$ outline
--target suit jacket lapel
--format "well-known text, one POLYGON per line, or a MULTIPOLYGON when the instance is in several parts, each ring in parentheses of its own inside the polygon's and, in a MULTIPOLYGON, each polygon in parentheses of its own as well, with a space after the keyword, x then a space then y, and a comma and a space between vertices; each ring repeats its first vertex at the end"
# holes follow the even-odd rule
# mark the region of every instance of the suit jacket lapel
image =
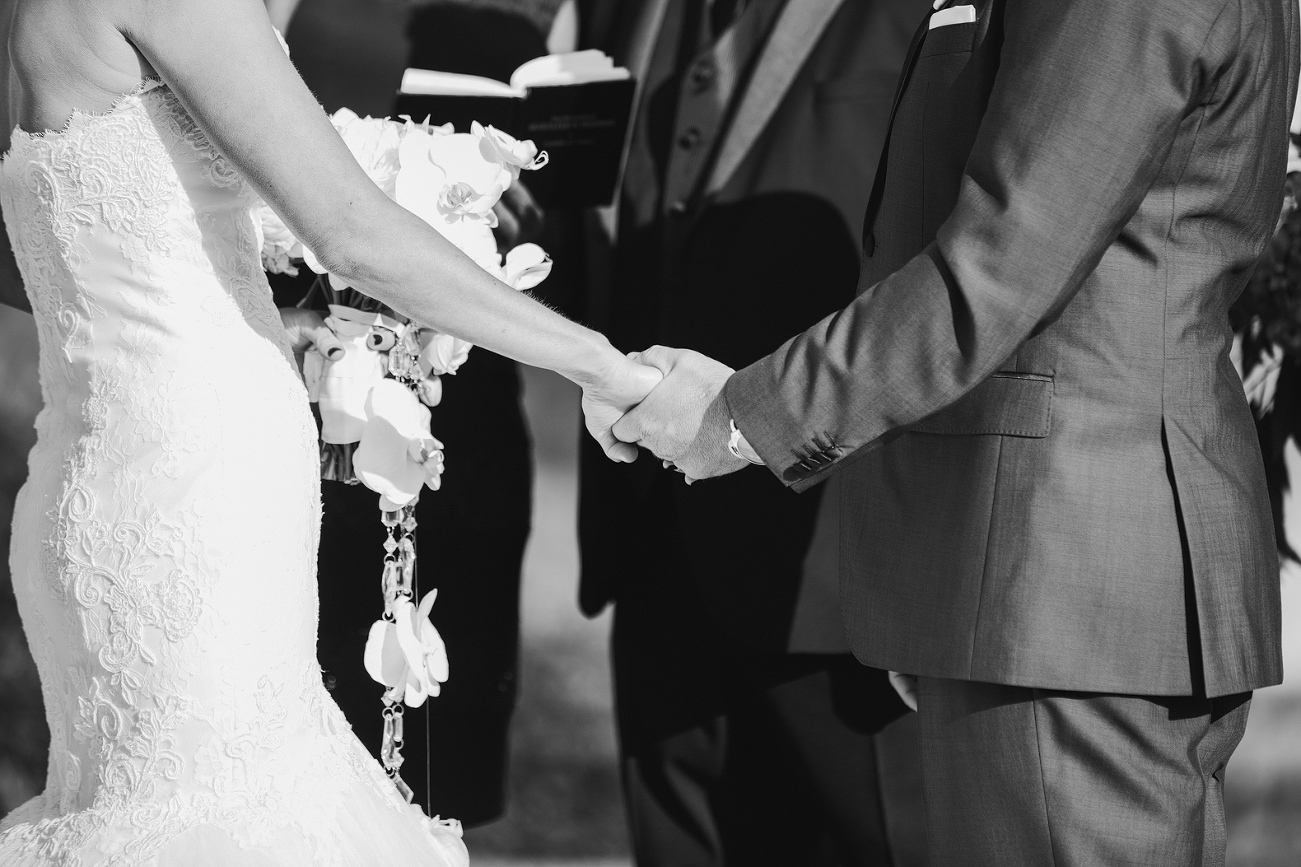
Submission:
MULTIPOLYGON (((645 80, 658 38, 669 4, 669 0, 647 0, 643 6, 629 41, 626 66, 637 80, 639 88, 645 80)), ((644 94, 638 93, 638 99, 644 94)))
POLYGON ((715 193, 727 183, 761 133, 828 24, 844 0, 789 0, 777 21, 751 76, 745 95, 722 139, 706 190, 706 196, 715 193))
POLYGON ((896 90, 886 130, 885 139, 865 214, 862 243, 863 250, 869 256, 874 255, 876 246, 874 228, 877 215, 881 206, 894 121, 902 98, 906 90, 919 55, 919 51, 929 30, 929 24, 932 14, 948 5, 949 0, 938 0, 922 21, 911 42, 896 90))

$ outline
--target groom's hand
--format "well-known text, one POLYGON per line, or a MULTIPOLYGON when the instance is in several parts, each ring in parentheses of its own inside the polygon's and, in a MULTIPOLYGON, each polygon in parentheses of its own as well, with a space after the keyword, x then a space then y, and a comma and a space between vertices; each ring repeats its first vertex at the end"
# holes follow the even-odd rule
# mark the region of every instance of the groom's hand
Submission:
POLYGON ((656 346, 631 356, 635 360, 659 369, 665 378, 640 404, 625 415, 613 427, 614 436, 625 442, 634 442, 648 449, 661 459, 672 463, 687 476, 688 482, 734 472, 749 465, 729 452, 729 420, 722 394, 723 387, 734 370, 698 352, 656 346))

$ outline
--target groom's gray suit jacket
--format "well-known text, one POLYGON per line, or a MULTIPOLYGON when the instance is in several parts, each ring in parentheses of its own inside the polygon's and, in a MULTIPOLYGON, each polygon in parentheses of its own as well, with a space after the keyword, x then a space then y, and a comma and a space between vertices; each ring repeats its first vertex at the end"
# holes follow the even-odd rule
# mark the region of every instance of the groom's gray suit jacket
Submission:
POLYGON ((976 21, 919 30, 898 97, 889 141, 867 214, 859 298, 731 379, 724 394, 738 425, 780 478, 797 489, 842 474, 842 601, 854 652, 871 665, 925 675, 1072 690, 1173 695, 1237 693, 1281 680, 1278 563, 1253 422, 1229 356, 1231 337, 1226 313, 1273 230, 1279 209, 1298 61, 1296 0, 976 0, 976 21))

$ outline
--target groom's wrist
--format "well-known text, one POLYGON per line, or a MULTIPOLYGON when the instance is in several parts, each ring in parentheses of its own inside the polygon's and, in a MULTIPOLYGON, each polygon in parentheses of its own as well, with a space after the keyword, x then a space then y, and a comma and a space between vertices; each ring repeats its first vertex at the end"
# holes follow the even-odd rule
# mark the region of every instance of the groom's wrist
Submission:
POLYGON ((750 444, 738 427, 734 419, 729 418, 728 424, 729 428, 729 435, 728 448, 732 455, 753 465, 764 465, 764 461, 750 444))

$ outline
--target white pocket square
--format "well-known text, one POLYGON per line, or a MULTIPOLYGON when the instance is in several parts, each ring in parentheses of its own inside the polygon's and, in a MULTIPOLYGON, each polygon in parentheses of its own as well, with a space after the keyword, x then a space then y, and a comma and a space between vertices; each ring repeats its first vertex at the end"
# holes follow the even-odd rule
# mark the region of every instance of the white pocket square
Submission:
POLYGON ((929 23, 929 29, 933 30, 940 27, 959 24, 972 23, 976 22, 976 13, 974 5, 964 5, 944 9, 933 14, 929 23))

